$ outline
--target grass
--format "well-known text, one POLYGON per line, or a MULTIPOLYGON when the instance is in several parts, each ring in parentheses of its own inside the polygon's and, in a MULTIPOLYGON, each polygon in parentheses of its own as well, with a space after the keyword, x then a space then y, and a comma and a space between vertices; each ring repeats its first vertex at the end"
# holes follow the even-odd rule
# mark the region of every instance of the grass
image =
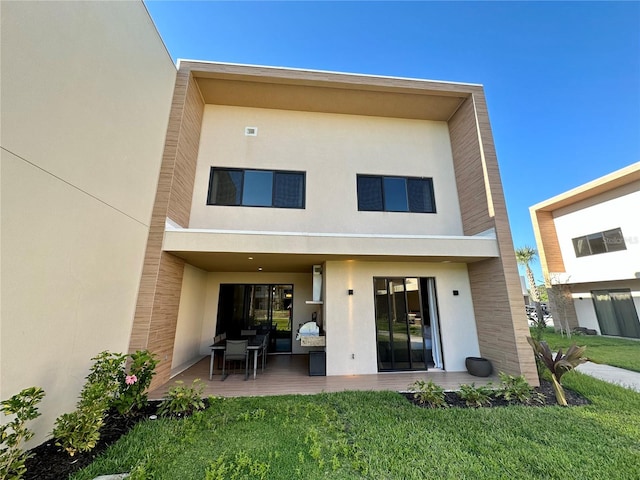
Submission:
POLYGON ((554 332, 552 328, 547 328, 543 335, 543 340, 547 341, 552 350, 556 350, 559 346, 565 349, 574 343, 588 346, 585 354, 589 359, 595 362, 623 368, 634 371, 640 372, 640 341, 629 340, 617 338, 599 336, 579 335, 572 335, 571 339, 554 332))
POLYGON ((640 479, 640 394, 571 371, 562 378, 564 384, 588 397, 593 404, 582 407, 521 407, 470 409, 422 409, 409 403, 401 395, 390 392, 347 392, 315 395, 216 399, 210 408, 185 420, 160 419, 141 423, 86 469, 75 475, 74 480, 89 480, 101 474, 135 471, 131 479, 281 479, 509 479, 559 479, 572 478, 595 479, 640 479))

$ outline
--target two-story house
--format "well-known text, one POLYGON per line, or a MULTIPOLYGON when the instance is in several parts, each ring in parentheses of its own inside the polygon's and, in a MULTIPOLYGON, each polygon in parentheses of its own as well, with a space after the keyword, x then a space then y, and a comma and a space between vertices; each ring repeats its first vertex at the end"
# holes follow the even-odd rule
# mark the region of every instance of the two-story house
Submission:
POLYGON ((231 336, 248 327, 271 331, 270 352, 286 354, 309 352, 295 339, 298 326, 314 318, 326 336, 326 375, 367 374, 386 371, 439 369, 463 371, 465 357, 482 355, 492 360, 496 369, 526 376, 537 384, 536 368, 526 338, 528 333, 519 278, 483 90, 480 85, 181 60, 175 92, 129 349, 149 348, 161 356, 156 385, 208 353, 214 335, 224 332, 231 336))
POLYGON ((543 272, 550 292, 550 304, 556 327, 571 329, 582 327, 606 335, 640 338, 640 222, 637 217, 640 210, 640 162, 583 185, 533 206, 530 209, 543 272))

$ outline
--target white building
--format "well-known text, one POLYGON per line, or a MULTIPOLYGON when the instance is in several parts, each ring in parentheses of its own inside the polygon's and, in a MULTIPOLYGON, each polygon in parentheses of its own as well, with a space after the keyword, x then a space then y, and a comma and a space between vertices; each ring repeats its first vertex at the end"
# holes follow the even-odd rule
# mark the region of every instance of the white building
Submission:
POLYGON ((550 295, 552 313, 557 327, 562 319, 567 328, 584 327, 606 335, 640 338, 639 314, 640 310, 640 166, 639 162, 533 206, 530 209, 542 267, 545 278, 554 295, 550 295))

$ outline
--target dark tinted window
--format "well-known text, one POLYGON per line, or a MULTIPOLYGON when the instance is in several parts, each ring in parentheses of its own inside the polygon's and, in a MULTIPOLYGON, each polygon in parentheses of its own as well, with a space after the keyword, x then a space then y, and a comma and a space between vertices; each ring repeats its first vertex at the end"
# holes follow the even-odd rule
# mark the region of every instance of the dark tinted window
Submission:
POLYGON ((600 232, 573 238, 572 240, 576 257, 580 257, 617 251, 626 250, 626 245, 620 228, 600 232))
POLYGON ((615 251, 626 250, 626 245, 620 229, 614 229, 607 231, 603 232, 604 241, 608 252, 615 251))
POLYGON ((382 183, 382 178, 378 177, 358 176, 357 180, 358 198, 358 210, 365 211, 383 211, 382 183))
POLYGON ((436 213, 433 191, 432 178, 385 176, 357 175, 358 211, 382 211, 405 212, 436 213))
POLYGON ((261 170, 247 170, 245 173, 242 205, 249 206, 272 206, 273 172, 261 170))
POLYGON ((212 167, 211 171, 208 201, 208 205, 231 205, 288 208, 305 208, 305 172, 288 172, 284 171, 229 169, 212 167))
POLYGON ((391 211, 404 212, 408 211, 407 191, 405 178, 397 177, 384 177, 383 184, 384 203, 386 211, 391 211))
POLYGON ((210 194, 209 198, 211 203, 222 205, 236 205, 240 204, 242 196, 243 172, 236 170, 216 170, 212 171, 210 183, 210 194))
POLYGON ((435 205, 433 197, 432 180, 430 179, 417 179, 409 178, 407 181, 407 193, 409 205, 409 210, 413 212, 435 212, 435 205))
POLYGON ((276 172, 274 175, 274 185, 273 202, 275 207, 292 208, 304 208, 304 191, 305 187, 304 180, 304 175, 299 173, 284 173, 276 172))

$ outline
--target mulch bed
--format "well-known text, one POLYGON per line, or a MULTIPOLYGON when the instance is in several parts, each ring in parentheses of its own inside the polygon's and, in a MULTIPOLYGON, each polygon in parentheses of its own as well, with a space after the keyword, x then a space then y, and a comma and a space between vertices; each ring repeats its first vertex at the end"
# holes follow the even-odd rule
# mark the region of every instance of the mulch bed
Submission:
MULTIPOLYGON (((114 412, 107 416, 103 427, 98 445, 90 452, 78 453, 72 458, 60 447, 55 446, 54 440, 50 440, 31 450, 32 457, 26 461, 27 471, 24 480, 62 480, 67 479, 69 475, 89 465, 105 450, 131 429, 138 422, 156 414, 159 402, 149 402, 147 409, 125 417, 114 412)), ((545 395, 545 404, 536 403, 532 405, 556 405, 555 397, 551 383, 543 380, 535 390, 545 395)), ((565 388, 567 401, 570 406, 575 406, 589 404, 588 400, 575 392, 565 388)), ((460 399, 456 392, 446 392, 446 400, 449 406, 455 407, 468 408, 464 401, 460 399)), ((492 398, 490 407, 496 407, 514 405, 500 398, 492 398)), ((419 405, 411 393, 404 393, 405 397, 414 404, 419 405)))
MULTIPOLYGON (((542 403, 538 402, 533 402, 529 404, 522 404, 514 401, 508 402, 500 397, 490 396, 490 405, 486 405, 480 408, 501 407, 506 407, 512 405, 541 406, 552 406, 557 405, 555 396, 551 382, 544 380, 540 380, 541 385, 533 390, 544 395, 544 400, 542 403)), ((586 405, 590 403, 585 397, 565 387, 564 390, 568 406, 577 406, 586 405)), ((460 398, 457 392, 445 392, 445 401, 449 407, 470 408, 477 408, 468 406, 465 401, 460 398)), ((403 395, 412 403, 421 407, 429 407, 419 403, 414 397, 414 393, 404 393, 403 395)))
POLYGON ((24 477, 25 480, 65 480, 72 474, 92 463, 96 458, 100 454, 135 426, 139 422, 157 413, 157 409, 160 402, 149 402, 145 409, 128 416, 123 416, 114 411, 110 412, 105 420, 97 446, 91 452, 77 453, 71 458, 61 447, 56 446, 54 440, 50 439, 29 452, 33 455, 26 462, 27 472, 24 477))

